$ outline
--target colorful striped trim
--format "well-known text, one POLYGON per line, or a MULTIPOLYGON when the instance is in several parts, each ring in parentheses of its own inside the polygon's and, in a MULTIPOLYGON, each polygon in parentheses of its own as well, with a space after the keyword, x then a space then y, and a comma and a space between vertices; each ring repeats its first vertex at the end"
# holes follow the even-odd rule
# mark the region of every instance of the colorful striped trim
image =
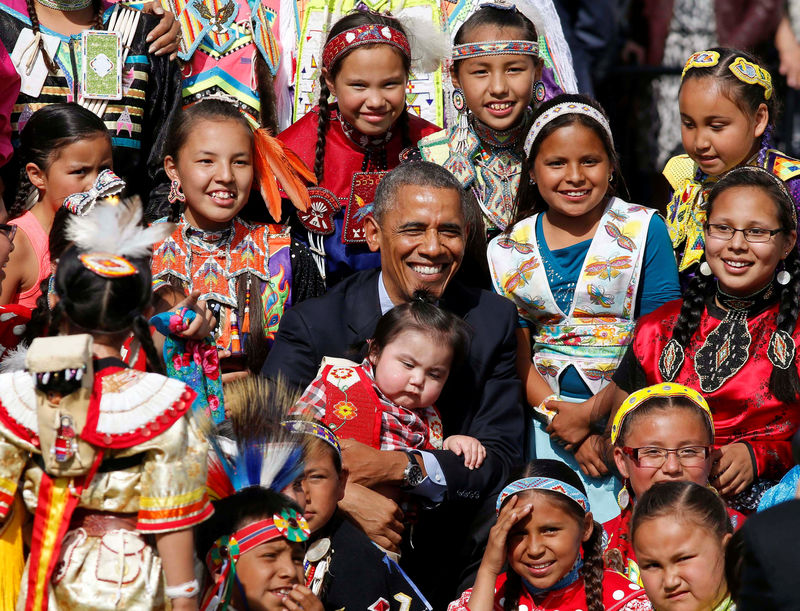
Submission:
POLYGON ((498 40, 496 41, 490 41, 474 43, 468 43, 454 46, 452 50, 452 57, 453 61, 477 57, 510 54, 517 55, 529 55, 535 57, 539 57, 539 41, 510 40, 498 40))
POLYGON ((542 490, 560 493, 575 501, 585 512, 591 511, 589 501, 586 495, 576 488, 562 481, 550 478, 542 477, 531 477, 517 480, 506 486, 502 491, 498 497, 496 505, 496 510, 499 515, 502 505, 507 498, 517 493, 529 490, 542 490))
POLYGON ((368 44, 374 44, 378 43, 389 44, 397 48, 407 57, 411 59, 410 45, 406 36, 400 31, 389 26, 377 24, 368 24, 347 30, 332 38, 324 47, 322 57, 322 63, 324 67, 330 67, 344 53, 352 48, 368 44))

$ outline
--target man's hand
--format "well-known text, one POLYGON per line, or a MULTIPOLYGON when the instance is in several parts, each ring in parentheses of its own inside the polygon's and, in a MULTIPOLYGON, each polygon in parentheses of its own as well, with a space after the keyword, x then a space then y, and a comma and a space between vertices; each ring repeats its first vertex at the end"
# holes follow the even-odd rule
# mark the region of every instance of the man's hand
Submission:
POLYGON ((591 434, 590 422, 591 402, 576 403, 552 400, 545 403, 546 408, 557 411, 552 421, 546 429, 553 440, 564 445, 571 450, 583 442, 591 434))
POLYGON ((575 452, 575 457, 582 470, 587 476, 597 478, 604 476, 609 473, 600 453, 601 445, 603 442, 602 437, 598 435, 592 435, 584 440, 580 445, 575 452))
POLYGON ((368 535, 371 540, 388 551, 398 552, 404 530, 403 519, 403 512, 396 503, 380 494, 354 482, 348 481, 343 500, 339 502, 339 508, 368 535))
MULTIPOLYGON (((408 464, 408 458, 405 453, 397 451, 382 451, 353 440, 341 440, 343 466, 349 470, 349 480, 370 488, 385 484, 400 486, 402 482, 405 469, 408 464)), ((425 476, 424 464, 419 460, 420 466, 425 476)))
POLYGON ((180 25, 171 12, 165 10, 158 1, 144 3, 143 11, 145 13, 161 17, 160 21, 151 31, 146 38, 146 42, 152 43, 147 51, 157 56, 169 54, 169 59, 173 60, 177 57, 177 53, 179 49, 180 33, 180 25))

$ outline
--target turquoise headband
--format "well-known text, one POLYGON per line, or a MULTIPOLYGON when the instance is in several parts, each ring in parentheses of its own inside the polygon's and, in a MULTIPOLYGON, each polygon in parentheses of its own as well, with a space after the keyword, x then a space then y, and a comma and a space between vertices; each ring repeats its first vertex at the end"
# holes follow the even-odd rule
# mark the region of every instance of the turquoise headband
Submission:
POLYGON ((561 493, 577 503, 586 512, 590 512, 590 506, 589 501, 586 495, 576 488, 566 483, 559 480, 543 477, 530 477, 517 480, 511 483, 504 488, 498 497, 496 505, 496 512, 499 513, 503 503, 509 496, 528 490, 542 490, 561 493))

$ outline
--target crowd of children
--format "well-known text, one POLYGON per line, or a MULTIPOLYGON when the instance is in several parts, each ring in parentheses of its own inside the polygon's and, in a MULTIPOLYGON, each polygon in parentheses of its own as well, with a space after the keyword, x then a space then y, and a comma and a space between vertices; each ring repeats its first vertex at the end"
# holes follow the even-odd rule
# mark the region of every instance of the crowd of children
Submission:
MULTIPOLYGON (((800 163, 774 148, 773 133, 779 101, 769 70, 749 52, 730 48, 699 49, 685 61, 678 98, 684 151, 663 168, 673 194, 668 202, 629 202, 608 116, 597 101, 578 92, 570 55, 551 0, 488 0, 447 21, 461 26, 445 33, 362 5, 324 24, 311 64, 316 100, 292 124, 287 77, 288 14, 259 0, 136 3, 99 0, 13 0, 0 6, 0 39, 19 78, 3 88, 0 112, 3 198, 0 246, 0 610, 87 609, 463 611, 670 610, 719 611, 751 608, 757 569, 747 520, 759 507, 795 496, 800 399, 798 364, 800 163), (482 320, 460 315, 474 294, 497 300, 509 309, 507 382, 518 385, 521 405, 514 466, 498 461, 491 413, 482 411, 477 429, 457 390, 505 357, 483 351, 482 320), (367 341, 318 353, 313 380, 268 357, 302 323, 312 337, 328 322, 293 314, 363 273, 375 274, 377 314, 352 332, 367 341), (442 574, 419 580, 419 539, 445 527, 448 506, 471 531, 437 534, 466 544, 426 559, 426 572, 440 562, 442 574), (434 74, 448 110, 444 126, 422 119, 414 87, 424 72, 434 74), (386 178, 415 166, 442 172, 420 193, 386 178), (458 308, 446 288, 451 280, 465 288, 458 308), (403 269, 385 269, 389 248, 403 269), (386 279, 408 277, 409 291, 386 279)), ((504 397, 486 385, 488 402, 504 397)))

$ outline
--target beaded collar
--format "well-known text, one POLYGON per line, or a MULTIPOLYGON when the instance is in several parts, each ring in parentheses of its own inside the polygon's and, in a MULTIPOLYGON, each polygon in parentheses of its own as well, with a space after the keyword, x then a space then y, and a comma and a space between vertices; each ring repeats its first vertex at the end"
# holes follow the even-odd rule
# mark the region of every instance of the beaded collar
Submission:
POLYGON ((391 140, 394 134, 396 122, 383 134, 379 136, 369 136, 364 134, 344 119, 337 109, 331 113, 331 120, 338 120, 344 134, 348 140, 360 148, 364 150, 364 157, 361 170, 362 172, 373 171, 386 171, 388 167, 386 151, 386 146, 391 140))
POLYGON ((481 141, 493 149, 513 149, 517 148, 528 125, 533 112, 526 108, 521 122, 517 125, 503 131, 494 130, 476 118, 472 114, 470 123, 475 133, 481 141))
POLYGON ((576 558, 575 562, 571 570, 562 578, 550 587, 544 588, 537 588, 523 578, 521 581, 527 591, 534 596, 540 596, 547 593, 565 588, 576 582, 581 577, 580 572, 583 565, 580 553, 576 558))

